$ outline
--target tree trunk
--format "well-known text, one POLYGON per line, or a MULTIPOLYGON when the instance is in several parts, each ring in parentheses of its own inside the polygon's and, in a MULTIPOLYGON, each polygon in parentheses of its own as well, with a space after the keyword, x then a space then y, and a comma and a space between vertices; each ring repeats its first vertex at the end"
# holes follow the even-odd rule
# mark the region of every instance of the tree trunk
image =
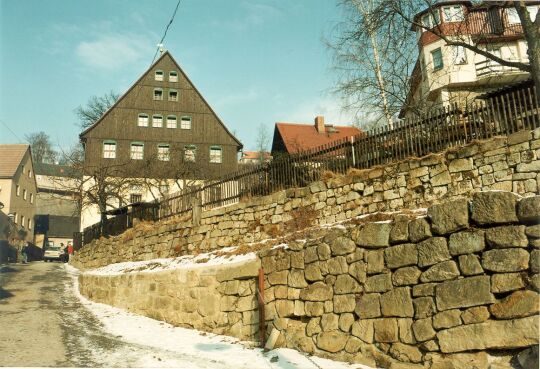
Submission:
POLYGON ((373 30, 368 30, 369 33, 373 50, 374 59, 375 63, 375 69, 377 81, 380 92, 381 97, 383 106, 383 111, 385 115, 389 129, 393 129, 393 124, 391 115, 389 111, 389 107, 385 89, 384 88, 384 81, 381 70, 381 65, 379 56, 378 47, 373 30))
POLYGON ((536 95, 537 103, 540 104, 540 11, 536 16, 536 20, 531 20, 530 15, 523 0, 514 4, 520 18, 528 48, 527 52, 529 59, 531 71, 530 71, 536 90, 536 95))

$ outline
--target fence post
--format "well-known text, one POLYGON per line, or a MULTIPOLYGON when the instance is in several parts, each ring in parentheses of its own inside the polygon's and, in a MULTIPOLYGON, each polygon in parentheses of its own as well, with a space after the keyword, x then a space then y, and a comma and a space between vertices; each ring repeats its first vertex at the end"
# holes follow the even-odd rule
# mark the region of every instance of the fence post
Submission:
POLYGON ((354 136, 351 136, 350 139, 352 155, 352 163, 354 169, 356 166, 355 150, 354 143, 354 136))
POLYGON ((196 195, 191 198, 192 212, 192 220, 193 226, 196 226, 200 225, 201 217, 201 202, 200 197, 196 195))

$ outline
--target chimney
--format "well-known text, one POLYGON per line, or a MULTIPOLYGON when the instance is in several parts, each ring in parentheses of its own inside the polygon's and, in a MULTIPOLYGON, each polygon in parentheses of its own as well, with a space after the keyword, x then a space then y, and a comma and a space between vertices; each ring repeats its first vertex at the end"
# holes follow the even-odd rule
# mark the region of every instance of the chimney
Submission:
POLYGON ((315 119, 315 127, 319 134, 320 133, 325 133, 324 116, 316 116, 315 119))

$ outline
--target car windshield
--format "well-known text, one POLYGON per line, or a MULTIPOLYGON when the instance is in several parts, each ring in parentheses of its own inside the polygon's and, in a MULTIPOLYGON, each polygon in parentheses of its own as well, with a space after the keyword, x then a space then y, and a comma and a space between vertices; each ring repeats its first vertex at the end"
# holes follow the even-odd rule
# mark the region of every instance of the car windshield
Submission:
POLYGON ((60 251, 60 247, 56 246, 51 247, 47 248, 47 251, 60 251))

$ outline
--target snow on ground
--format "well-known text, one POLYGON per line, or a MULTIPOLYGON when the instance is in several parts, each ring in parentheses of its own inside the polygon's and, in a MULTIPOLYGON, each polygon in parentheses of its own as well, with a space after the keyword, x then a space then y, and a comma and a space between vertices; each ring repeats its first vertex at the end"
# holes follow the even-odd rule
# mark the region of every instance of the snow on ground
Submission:
MULTIPOLYGON (((219 368, 224 369, 360 369, 373 369, 364 365, 358 364, 349 364, 306 355, 291 349, 278 349, 265 352, 258 348, 252 348, 232 337, 217 335, 179 327, 175 327, 167 323, 130 313, 124 310, 107 305, 90 301, 81 295, 79 291, 77 278, 79 270, 69 265, 65 265, 66 270, 72 279, 72 286, 74 294, 79 298, 84 307, 90 311, 101 323, 105 331, 133 345, 131 350, 139 348, 141 354, 136 364, 141 367, 176 367, 186 369, 219 368)), ((122 366, 123 356, 115 352, 100 352, 101 358, 107 363, 106 355, 110 356, 110 366, 122 366)))

